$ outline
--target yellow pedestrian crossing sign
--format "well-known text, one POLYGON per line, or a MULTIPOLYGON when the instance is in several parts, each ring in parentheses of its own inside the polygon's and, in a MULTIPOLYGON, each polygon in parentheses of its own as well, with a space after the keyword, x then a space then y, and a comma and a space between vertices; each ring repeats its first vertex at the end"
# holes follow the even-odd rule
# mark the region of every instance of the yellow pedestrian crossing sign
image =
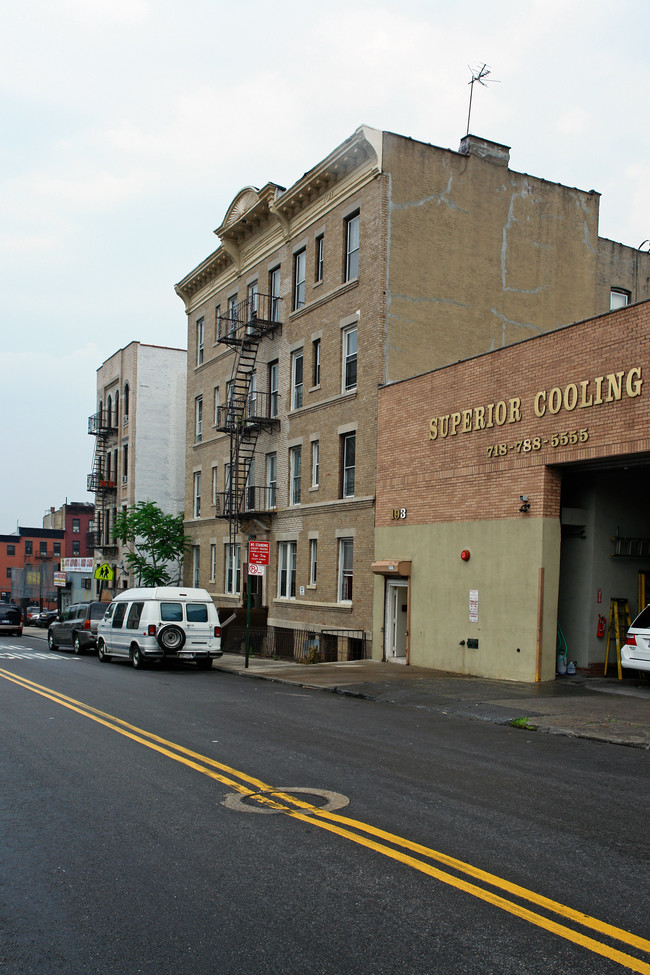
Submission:
POLYGON ((114 572, 108 563, 103 563, 97 567, 94 573, 95 580, 110 581, 114 580, 114 572))

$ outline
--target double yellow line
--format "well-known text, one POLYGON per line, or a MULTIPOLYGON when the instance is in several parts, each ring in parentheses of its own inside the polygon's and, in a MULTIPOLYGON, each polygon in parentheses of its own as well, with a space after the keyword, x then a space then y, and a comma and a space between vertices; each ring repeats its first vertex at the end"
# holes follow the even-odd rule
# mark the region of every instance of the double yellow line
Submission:
POLYGON ((650 975, 650 963, 619 949, 616 945, 627 945, 650 957, 650 941, 578 911, 453 857, 351 818, 323 810, 291 794, 279 792, 267 783, 149 732, 91 706, 0 668, 0 677, 41 696, 213 779, 241 794, 253 797, 264 792, 258 800, 276 811, 323 829, 405 865, 621 965, 631 971, 650 975), (602 941, 587 934, 585 930, 607 939, 602 941))

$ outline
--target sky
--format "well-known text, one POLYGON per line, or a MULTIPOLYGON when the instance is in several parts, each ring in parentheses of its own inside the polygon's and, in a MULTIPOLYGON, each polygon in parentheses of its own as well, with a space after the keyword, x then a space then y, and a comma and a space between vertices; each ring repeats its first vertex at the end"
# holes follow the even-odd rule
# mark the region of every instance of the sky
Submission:
POLYGON ((4 430, 0 509, 0 534, 42 525, 43 513, 66 502, 95 500, 85 489, 95 443, 86 428, 96 403, 96 368, 131 341, 186 348, 186 315, 173 286, 219 246, 214 232, 240 189, 272 182, 288 187, 364 123, 456 151, 466 131, 471 73, 488 64, 487 85, 475 85, 470 131, 510 147, 511 169, 601 194, 600 235, 638 248, 650 235, 650 3, 646 0, 392 0, 274 0, 22 0, 3 9, 0 64, 0 256, 2 337, 0 407, 4 430))

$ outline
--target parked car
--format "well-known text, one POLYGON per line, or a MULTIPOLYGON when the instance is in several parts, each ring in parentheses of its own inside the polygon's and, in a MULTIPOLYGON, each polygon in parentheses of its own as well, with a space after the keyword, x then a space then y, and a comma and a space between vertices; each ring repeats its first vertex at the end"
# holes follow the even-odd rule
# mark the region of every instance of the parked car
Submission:
POLYGON ((124 589, 113 599, 98 627, 98 655, 101 662, 110 661, 113 657, 129 659, 135 668, 141 668, 150 660, 176 659, 194 661, 200 669, 210 669, 212 660, 221 656, 221 629, 217 610, 211 597, 205 589, 170 587, 124 589))
POLYGON ((36 621, 39 616, 41 611, 39 606, 31 606, 27 607, 26 613, 26 617, 25 621, 26 625, 35 625, 36 621))
POLYGON ((89 602, 72 604, 63 612, 59 620, 51 623, 48 628, 48 645, 50 650, 55 650, 59 648, 72 648, 76 654, 96 649, 97 643, 97 627, 106 610, 107 604, 103 602, 89 602))
POLYGON ((17 604, 13 603, 2 602, 0 605, 0 633, 4 633, 10 635, 22 636, 23 628, 23 620, 20 608, 17 604))
POLYGON ((650 671, 650 604, 634 620, 627 632, 625 643, 621 648, 621 667, 643 671, 650 671))
POLYGON ((51 623, 59 621, 60 617, 60 614, 58 610, 46 610, 41 612, 35 622, 35 625, 42 628, 47 628, 51 623))

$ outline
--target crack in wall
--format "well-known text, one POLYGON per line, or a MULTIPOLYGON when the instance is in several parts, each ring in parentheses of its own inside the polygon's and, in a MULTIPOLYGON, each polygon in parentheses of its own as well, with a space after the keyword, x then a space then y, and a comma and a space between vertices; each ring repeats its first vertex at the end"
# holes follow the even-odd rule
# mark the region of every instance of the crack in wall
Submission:
POLYGON ((543 334, 545 329, 531 323, 527 323, 509 319, 503 314, 493 307, 490 312, 501 322, 502 337, 501 340, 501 346, 497 346, 493 339, 490 344, 489 351, 493 351, 497 348, 512 344, 506 341, 506 328, 510 325, 528 330, 534 334, 543 334))
POLYGON ((435 193, 415 201, 409 201, 401 204, 391 203, 390 208, 397 210, 405 210, 413 208, 419 208, 429 203, 433 202, 446 205, 450 209, 455 210, 464 214, 470 213, 458 205, 450 197, 453 180, 453 173, 450 173, 448 183, 446 189, 441 193, 435 193))

